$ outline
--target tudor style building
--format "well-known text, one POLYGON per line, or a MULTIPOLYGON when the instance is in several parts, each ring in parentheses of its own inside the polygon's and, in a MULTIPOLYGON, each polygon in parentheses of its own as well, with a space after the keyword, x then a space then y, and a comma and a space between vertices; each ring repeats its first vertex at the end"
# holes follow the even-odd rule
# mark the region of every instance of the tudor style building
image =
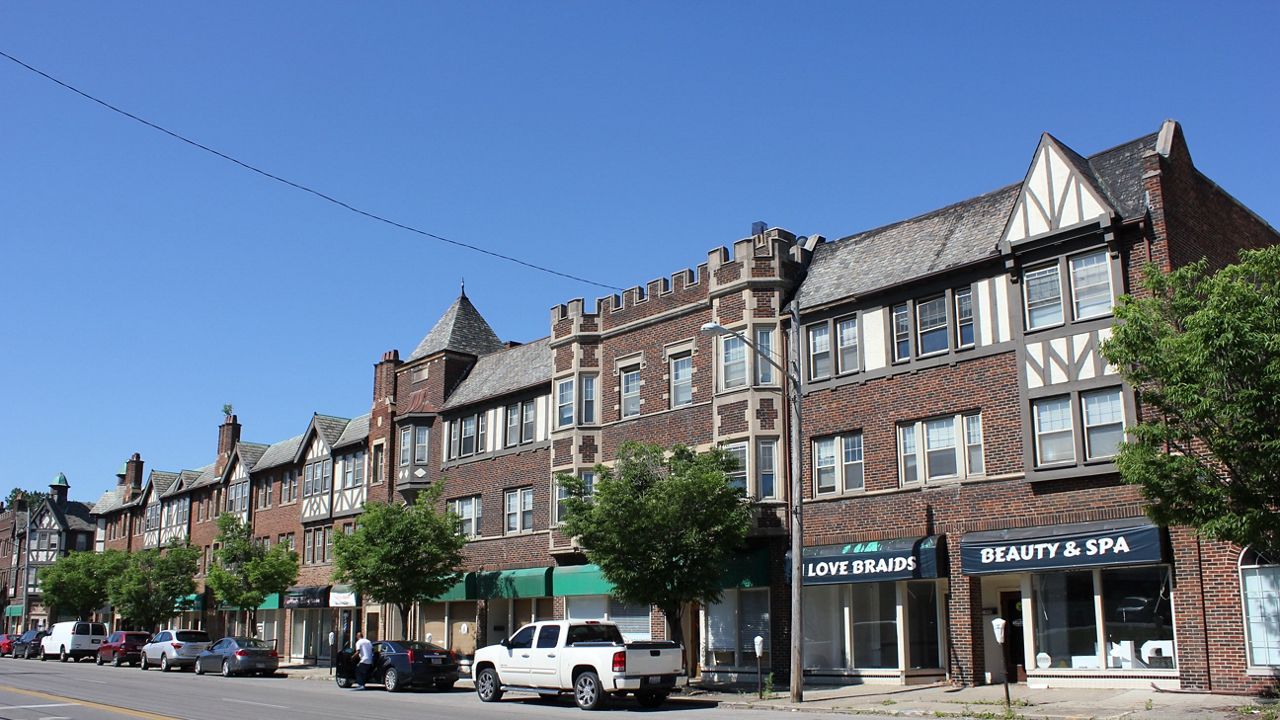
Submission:
POLYGON ((803 327, 806 526, 804 538, 805 668, 816 681, 998 681, 1006 675, 1035 684, 1127 685, 1254 690, 1275 671, 1249 662, 1257 653, 1240 642, 1239 548, 1198 540, 1186 528, 1158 528, 1145 518, 1139 490, 1121 483, 1112 461, 1126 426, 1142 417, 1132 392, 1100 356, 1119 294, 1137 292, 1143 265, 1154 262, 1165 271, 1205 255, 1219 265, 1244 248, 1276 243, 1280 236, 1195 169, 1177 123, 1168 122, 1158 132, 1086 158, 1044 134, 1023 182, 893 225, 857 234, 817 248, 799 295, 803 327), (1009 622, 1008 642, 997 645, 990 621, 999 616, 1009 622))

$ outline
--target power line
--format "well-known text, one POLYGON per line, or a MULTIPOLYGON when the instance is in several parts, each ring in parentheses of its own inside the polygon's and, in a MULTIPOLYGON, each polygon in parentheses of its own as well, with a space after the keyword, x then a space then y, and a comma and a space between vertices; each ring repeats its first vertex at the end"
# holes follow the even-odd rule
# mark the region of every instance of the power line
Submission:
POLYGON ((397 228, 542 272, 610 290, 621 292, 622 288, 584 278, 516 258, 468 243, 447 238, 385 217, 352 205, 327 194, 267 171, 196 141, 109 103, 55 77, 1 50, 0 55, 22 67, 86 99, 182 142, 214 155, 259 175, 312 195, 359 215, 397 228))

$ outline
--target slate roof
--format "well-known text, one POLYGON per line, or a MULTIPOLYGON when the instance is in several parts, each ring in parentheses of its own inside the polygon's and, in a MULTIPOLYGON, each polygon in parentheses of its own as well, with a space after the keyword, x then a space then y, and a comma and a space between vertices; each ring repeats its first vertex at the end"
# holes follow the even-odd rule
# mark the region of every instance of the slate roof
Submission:
POLYGON ((287 464, 292 462, 303 439, 303 435, 296 436, 270 445, 261 456, 254 467, 255 471, 287 464))
MULTIPOLYGON (((865 295, 931 275, 998 256, 998 244, 1021 187, 1020 182, 928 213, 817 246, 797 297, 804 311, 853 296, 865 295)), ((1069 160, 1105 194, 1122 217, 1134 217, 1143 213, 1142 154, 1155 149, 1156 132, 1083 159, 1068 148, 1069 160)))
POLYGON ((464 293, 459 296, 417 346, 406 362, 415 360, 447 349, 470 354, 478 357, 503 349, 504 345, 464 293))
POLYGON ((104 514, 124 508, 123 499, 123 487, 117 486, 106 491, 93 506, 93 512, 97 514, 104 514))
POLYGON ((355 443, 367 441, 369 431, 369 423, 371 415, 370 412, 350 420, 337 441, 333 445, 334 448, 341 447, 355 443))
POLYGON ((553 372, 553 359, 549 337, 480 357, 470 372, 444 404, 442 409, 449 410, 548 382, 553 372))
POLYGON ((166 471, 152 470, 149 476, 149 481, 152 485, 155 491, 155 496, 160 499, 173 485, 179 477, 178 473, 174 473, 166 471))
POLYGON ((314 417, 315 426, 320 435, 331 448, 339 441, 347 425, 351 422, 350 419, 341 417, 316 414, 314 417))
POLYGON ((238 442, 236 446, 236 451, 242 464, 246 467, 247 471, 253 471, 256 467, 261 458, 270 446, 265 444, 256 443, 238 442))
POLYGON ((71 530, 88 531, 96 531, 96 521, 93 517, 93 505, 80 501, 68 501, 65 507, 60 510, 66 527, 71 530))
POLYGON ((190 483, 186 489, 192 489, 212 484, 217 482, 219 478, 218 474, 215 472, 216 468, 216 464, 210 464, 200 469, 200 473, 196 479, 190 483))
POLYGON ((183 470, 178 473, 178 478, 170 487, 168 491, 161 496, 162 498, 176 495, 194 486, 195 484, 205 472, 211 472, 214 466, 212 464, 196 470, 183 470))

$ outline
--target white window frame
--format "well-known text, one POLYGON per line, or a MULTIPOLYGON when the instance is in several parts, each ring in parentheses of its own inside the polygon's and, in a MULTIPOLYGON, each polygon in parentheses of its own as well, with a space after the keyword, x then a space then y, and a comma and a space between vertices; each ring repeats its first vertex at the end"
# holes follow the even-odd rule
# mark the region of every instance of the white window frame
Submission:
POLYGON ((685 351, 673 355, 668 359, 669 379, 670 407, 675 408, 687 406, 693 404, 693 361, 691 352, 685 351), (683 401, 678 401, 680 387, 686 388, 687 398, 683 401), (678 364, 688 364, 683 379, 678 370, 678 364))
POLYGON ((526 400, 521 403, 521 444, 533 443, 537 438, 536 405, 536 400, 526 400))
POLYGON ((533 488, 527 487, 505 491, 504 496, 504 534, 519 534, 533 531, 533 488), (513 530, 512 523, 513 517, 515 521, 513 530))
POLYGON ((597 423, 597 396, 596 392, 597 382, 597 376, 593 374, 582 375, 579 389, 580 397, 579 419, 581 424, 591 425, 597 423))
POLYGON ((834 371, 837 375, 841 375, 856 372, 860 369, 860 351, 858 334, 859 330, 858 315, 850 315, 835 319, 833 335, 835 340, 834 363, 834 371), (846 351, 851 351, 852 361, 846 365, 845 359, 846 351), (851 327, 851 338, 847 338, 844 331, 846 326, 851 327), (851 342, 846 343, 846 339, 851 339, 851 342))
POLYGON ((771 327, 757 327, 754 331, 754 340, 757 352, 753 354, 755 365, 755 379, 757 385, 771 386, 776 384, 774 365, 760 355, 775 360, 774 347, 775 329, 771 327))
POLYGON ((1108 316, 1112 314, 1114 307, 1114 289, 1111 274, 1111 265, 1108 249, 1102 248, 1067 257, 1067 272, 1071 290, 1073 318, 1078 321, 1108 316), (1076 279, 1076 262, 1083 260, 1098 257, 1102 258, 1102 266, 1106 280, 1106 285, 1108 302, 1105 310, 1086 315, 1080 314, 1079 301, 1079 291, 1076 279))
POLYGON ((424 464, 428 462, 429 446, 429 426, 414 426, 413 445, 413 462, 416 464, 424 464))
POLYGON ((861 429, 814 439, 811 448, 814 468, 813 483, 813 492, 815 497, 861 494, 865 492, 865 458, 864 435, 861 429), (855 488, 848 487, 848 466, 859 465, 862 471, 862 485, 855 488), (858 459, 846 463, 846 448, 851 449, 856 446, 858 459), (830 475, 830 485, 824 487, 819 478, 824 472, 830 475), (830 451, 828 455, 819 450, 821 445, 829 445, 830 451))
POLYGON ((747 355, 747 344, 741 338, 734 334, 720 335, 720 347, 719 362, 721 388, 725 390, 737 389, 748 385, 748 373, 749 365, 747 355), (731 359, 731 352, 739 357, 731 359), (732 350, 736 346, 736 351, 732 350))
POLYGON ((974 313, 973 292, 971 287, 963 287, 953 291, 952 296, 953 314, 955 325, 954 338, 956 349, 971 348, 975 346, 977 337, 974 313), (968 313, 966 317, 961 315, 961 298, 967 298, 968 313), (968 326, 971 338, 966 343, 962 337, 962 328, 968 326))
MULTIPOLYGON (((1059 326, 1065 322, 1065 314, 1063 304, 1063 290, 1061 266, 1057 260, 1052 263, 1029 268, 1024 271, 1022 280, 1023 290, 1023 302, 1024 314, 1028 331, 1032 331, 1059 326), (1056 320, 1035 324, 1032 317, 1032 309, 1029 293, 1032 278, 1042 275, 1054 277, 1057 287, 1057 297, 1055 301, 1058 311, 1056 320)), ((1053 303, 1043 301, 1034 309, 1049 308, 1053 303)))
POLYGON ((752 497, 759 500, 770 499, 778 499, 780 495, 778 465, 778 440, 773 438, 757 439, 755 446, 756 454, 754 471, 752 475, 755 485, 752 497), (766 494, 763 489, 765 485, 764 479, 768 475, 771 479, 772 492, 766 494))
MULTIPOLYGON (((1251 600, 1255 600, 1255 606, 1265 606, 1266 595, 1261 598, 1251 598, 1247 587, 1246 572, 1249 571, 1260 576, 1264 573, 1280 575, 1280 565, 1264 561, 1269 560, 1249 548, 1245 548, 1241 553, 1238 563, 1242 617, 1244 632, 1246 662, 1248 668, 1275 672, 1280 666, 1280 650, 1275 651, 1275 663, 1259 663, 1255 661, 1254 646, 1254 625, 1267 626, 1265 613, 1260 622, 1254 622, 1250 612, 1251 600)), ((1275 646, 1280 647, 1280 637, 1272 638, 1269 634, 1264 640, 1264 646, 1268 648, 1275 646)), ((1276 618, 1276 623, 1280 625, 1280 618, 1276 618)), ((1280 585, 1279 577, 1276 585, 1280 585)))
POLYGON ((737 470, 725 474, 731 485, 742 488, 745 494, 749 494, 748 479, 750 475, 750 444, 746 441, 736 441, 723 444, 722 449, 727 453, 736 457, 740 457, 740 464, 737 470))
POLYGON ((806 326, 807 370, 810 381, 820 381, 832 377, 834 369, 834 362, 831 339, 831 330, 828 322, 824 321, 806 326), (818 372, 818 359, 825 355, 826 372, 822 373, 818 372))
POLYGON ((409 425, 401 426, 400 432, 399 467, 406 467, 411 464, 412 454, 413 426, 409 425))
POLYGON ((640 416, 641 412, 641 387, 642 387, 640 366, 636 364, 621 369, 619 377, 620 417, 624 419, 640 416), (634 378, 634 385, 628 390, 628 377, 634 378))
POLYGON ((836 436, 814 439, 812 447, 814 472, 813 479, 815 496, 836 494, 840 487, 837 454, 836 448, 838 443, 836 436), (829 489, 825 489, 828 484, 824 483, 820 480, 826 472, 830 474, 829 489))
POLYGON ((1032 423, 1034 446, 1034 457, 1036 467, 1051 467, 1072 465, 1077 462, 1076 443, 1074 432, 1074 418, 1072 398, 1071 394, 1063 394, 1032 399, 1032 423), (1041 436, 1046 435, 1059 435, 1066 432, 1070 438, 1071 457, 1063 460, 1059 460, 1049 463, 1042 461, 1041 436), (1065 429, 1042 431, 1040 419, 1041 404, 1051 401, 1061 401, 1065 404, 1070 425, 1065 429))
MULTIPOLYGON (((563 511, 562 502, 568 496, 564 488, 556 482, 556 501, 554 511, 553 522, 557 526, 563 522, 563 511)), ((578 474, 583 483, 587 496, 594 494, 596 474, 593 470, 584 470, 578 474)))
POLYGON ((909 361, 911 357, 912 333, 912 324, 910 304, 905 302, 889 307, 891 344, 893 362, 897 363, 909 361), (905 327, 899 327, 899 319, 905 320, 905 327))
POLYGON ((575 423, 575 379, 571 377, 556 381, 556 428, 563 428, 572 427, 575 423))
POLYGON ((457 498, 449 501, 449 510, 460 518, 459 531, 464 537, 473 538, 480 537, 480 520, 482 512, 481 496, 477 495, 465 496, 467 497, 457 498), (465 530, 467 522, 471 525, 471 531, 465 530))
POLYGON ((1113 387, 1081 392, 1079 401, 1083 430, 1085 461, 1094 461, 1112 459, 1118 454, 1118 449, 1110 454, 1104 455, 1095 455, 1092 446, 1091 430, 1099 428, 1118 425, 1121 432, 1122 442, 1126 420, 1124 405, 1124 397, 1122 387, 1113 387), (1113 393, 1119 403, 1120 411, 1120 421, 1099 422, 1091 423, 1087 402, 1088 397, 1113 393))
POLYGON ((948 311, 946 294, 929 297, 923 300, 914 302, 915 337, 918 357, 928 357, 946 353, 950 348, 950 333, 948 327, 948 311), (941 324, 925 328, 921 318, 921 313, 924 308, 938 302, 941 303, 942 310, 940 314, 941 324), (937 333, 940 331, 944 341, 943 348, 927 352, 923 350, 924 344, 923 340, 926 333, 937 333))
POLYGON ((981 434, 983 429, 980 411, 930 417, 898 424, 897 438, 898 442, 899 484, 904 487, 920 485, 942 484, 986 476, 985 441, 981 434), (933 464, 930 458, 931 453, 945 452, 948 447, 929 448, 929 425, 949 421, 953 441, 949 447, 955 464, 956 472, 932 477, 933 464), (968 431, 971 418, 976 418, 979 433, 978 442, 974 442, 968 431), (976 447, 982 464, 976 469, 970 461, 970 451, 976 447), (912 465, 915 472, 915 479, 907 479, 907 468, 912 465))

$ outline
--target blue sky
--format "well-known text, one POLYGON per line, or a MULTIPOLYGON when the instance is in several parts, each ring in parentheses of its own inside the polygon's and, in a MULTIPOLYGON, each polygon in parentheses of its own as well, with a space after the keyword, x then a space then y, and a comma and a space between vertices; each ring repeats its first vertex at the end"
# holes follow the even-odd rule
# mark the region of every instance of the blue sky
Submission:
MULTIPOLYGON (((1181 120, 1198 167, 1275 226, 1280 223, 1278 3, 765 3, 751 2, 253 3, 231 2, 52 3, 7 1, 0 9, 0 49, 108 101, 232 155, 399 221, 611 285, 630 286, 703 262, 709 249, 748 235, 752 220, 833 238, 907 217, 1020 180, 1043 130, 1086 155, 1155 130, 1165 117, 1181 120)), ((96 500, 128 454, 140 451, 150 468, 178 470, 212 462, 223 402, 234 403, 248 441, 273 442, 304 431, 313 411, 354 417, 370 408, 372 365, 387 348, 407 354, 456 295, 463 276, 469 295, 502 338, 526 341, 546 335, 553 304, 606 291, 507 264, 363 219, 144 128, 0 59, 0 399, 3 404, 0 487, 43 488, 59 470, 68 473, 74 498, 96 500)))

